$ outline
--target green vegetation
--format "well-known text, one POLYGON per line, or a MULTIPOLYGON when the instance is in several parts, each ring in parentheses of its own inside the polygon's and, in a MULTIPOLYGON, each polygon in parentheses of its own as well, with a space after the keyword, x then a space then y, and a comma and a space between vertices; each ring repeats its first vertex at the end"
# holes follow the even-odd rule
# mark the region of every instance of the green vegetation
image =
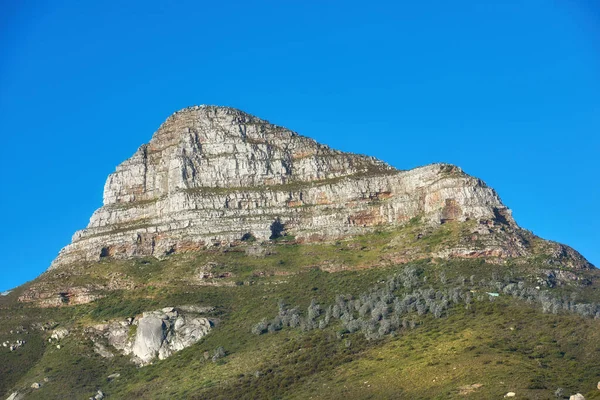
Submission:
POLYGON ((600 398, 596 385, 600 377, 600 319, 593 319, 599 309, 581 304, 600 302, 598 271, 571 271, 578 280, 549 282, 544 258, 507 260, 500 265, 480 259, 421 259, 408 263, 396 262, 407 252, 428 252, 459 242, 468 230, 468 224, 447 224, 418 238, 423 226, 417 218, 400 230, 383 230, 355 238, 324 243, 300 244, 286 236, 261 244, 248 237, 240 246, 208 249, 200 253, 175 254, 160 261, 152 258, 123 261, 105 259, 69 270, 54 271, 0 299, 0 343, 24 338, 27 344, 13 352, 0 346, 0 398, 17 388, 32 399, 86 398, 101 390, 110 398, 214 398, 219 399, 304 398, 499 398, 511 390, 520 398, 549 399, 561 387, 566 395, 581 392, 589 399, 600 398), (198 343, 140 369, 121 354, 107 360, 94 352, 90 327, 165 307, 188 304, 216 307, 208 315, 215 323, 214 329, 198 343), (87 304, 66 307, 42 309, 15 300, 28 288, 43 284, 45 288, 94 285, 103 298, 87 304), (66 327, 72 334, 59 341, 47 342, 54 327, 66 327), (114 281, 124 282, 128 288, 109 291, 106 287, 114 281), (40 389, 31 389, 33 381, 43 384, 40 389), (248 250, 258 246, 262 251, 256 255, 248 250), (491 297, 485 292, 497 292, 499 297, 491 297), (116 372, 121 377, 107 379, 116 372))

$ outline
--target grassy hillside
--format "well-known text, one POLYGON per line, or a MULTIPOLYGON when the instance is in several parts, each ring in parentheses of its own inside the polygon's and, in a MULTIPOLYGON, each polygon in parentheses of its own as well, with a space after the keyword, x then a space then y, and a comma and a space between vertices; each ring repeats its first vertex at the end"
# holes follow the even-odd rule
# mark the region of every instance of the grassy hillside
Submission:
POLYGON ((600 398, 600 319, 594 318, 600 298, 597 270, 572 272, 573 280, 549 280, 544 257, 506 260, 416 258, 413 262, 400 262, 396 252, 418 247, 424 253, 461 240, 463 225, 449 225, 417 242, 413 238, 417 225, 398 231, 384 231, 334 243, 298 244, 288 237, 266 244, 244 243, 236 247, 172 256, 165 259, 105 260, 68 271, 54 271, 0 299, 0 343, 25 339, 25 345, 14 352, 0 346, 0 394, 6 398, 15 389, 32 399, 87 398, 100 390, 109 398, 236 398, 345 399, 384 398, 500 398, 511 390, 521 399, 551 399, 560 387, 566 397, 579 391, 589 399, 600 398), (216 327, 200 341, 166 359, 140 368, 123 355, 105 359, 95 352, 89 327, 164 307, 190 304, 216 307, 209 314, 216 327), (38 308, 35 303, 17 303, 17 297, 35 285, 56 289, 68 285, 94 285, 99 299, 87 304, 53 308, 38 308), (71 332, 65 339, 48 341, 51 331, 62 326, 71 332), (116 276, 128 285, 124 289, 102 290, 116 276), (298 325, 284 319, 296 312, 298 325), (345 318, 335 311, 336 306, 347 309, 345 318), (224 349, 223 356, 212 358, 219 347, 224 349), (30 387, 35 381, 42 385, 38 390, 30 387), (119 378, 107 378, 118 372, 119 378))

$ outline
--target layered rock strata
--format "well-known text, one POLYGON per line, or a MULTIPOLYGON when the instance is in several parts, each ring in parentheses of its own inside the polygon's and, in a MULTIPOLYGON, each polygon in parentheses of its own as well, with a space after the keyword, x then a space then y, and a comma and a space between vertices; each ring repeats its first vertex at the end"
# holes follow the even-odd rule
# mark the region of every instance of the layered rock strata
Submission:
POLYGON ((124 258, 149 255, 158 256, 232 242, 251 237, 262 240, 289 233, 299 240, 319 240, 363 233, 382 225, 401 225, 416 217, 429 224, 469 220, 494 221, 511 226, 516 226, 508 208, 502 204, 497 194, 482 181, 466 174, 457 167, 446 164, 435 164, 402 172, 374 158, 337 151, 286 129, 232 108, 208 106, 195 106, 175 113, 163 123, 148 144, 142 145, 132 157, 124 162, 109 176, 104 189, 104 205, 94 213, 86 229, 76 232, 71 243, 62 250, 51 267, 109 257, 124 258))

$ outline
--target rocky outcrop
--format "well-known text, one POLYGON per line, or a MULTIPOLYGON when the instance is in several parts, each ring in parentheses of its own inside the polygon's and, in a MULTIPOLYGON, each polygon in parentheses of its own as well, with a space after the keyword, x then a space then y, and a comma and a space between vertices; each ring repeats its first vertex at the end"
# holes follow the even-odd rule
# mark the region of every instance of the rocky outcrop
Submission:
POLYGON ((19 295, 18 300, 24 303, 33 303, 40 307, 55 307, 71 305, 85 304, 96 300, 105 296, 106 292, 117 290, 131 289, 135 286, 132 280, 124 276, 123 272, 116 272, 110 273, 100 282, 92 283, 88 283, 82 286, 79 284, 75 285, 70 282, 71 274, 65 271, 54 271, 57 273, 50 279, 42 279, 32 284, 28 287, 19 295))
POLYGON ((26 342, 25 340, 21 340, 19 339, 12 343, 10 341, 6 341, 2 343, 2 347, 4 347, 8 349, 10 352, 15 351, 24 346, 26 342))
POLYGON ((56 328, 52 333, 50 339, 58 340, 62 340, 64 338, 69 335, 69 331, 67 329, 63 328, 56 328))
MULTIPOLYGON (((208 318, 202 317, 198 314, 209 312, 211 308, 192 306, 168 307, 160 310, 143 313, 142 317, 132 318, 121 321, 96 326, 95 331, 100 332, 107 344, 123 354, 132 356, 132 360, 141 365, 145 365, 157 358, 162 360, 176 352, 192 345, 210 332, 213 324, 208 318)), ((110 358, 115 356, 104 343, 97 340, 94 344, 94 351, 103 357, 110 358)))
POLYGON ((94 285, 88 285, 84 287, 70 286, 61 291, 56 291, 44 282, 33 285, 22 293, 18 298, 19 302, 30 303, 35 303, 40 307, 56 307, 64 305, 70 305, 85 304, 96 300, 103 296, 93 293, 106 288, 105 287, 94 285))
POLYGON ((76 233, 71 244, 62 250, 50 268, 77 262, 97 260, 104 257, 124 258, 148 255, 159 256, 237 241, 250 236, 262 241, 284 234, 292 235, 301 241, 319 240, 363 233, 382 225, 401 225, 418 216, 424 223, 433 224, 467 220, 494 221, 511 226, 516 226, 509 209, 503 205, 494 190, 452 165, 435 164, 408 171, 399 171, 374 158, 336 151, 284 128, 231 108, 207 106, 196 106, 179 111, 167 119, 150 140, 108 177, 104 192, 104 205, 94 213, 87 228, 76 233))
POLYGON ((13 392, 10 396, 5 399, 8 400, 22 400, 24 397, 24 395, 23 395, 18 392, 13 392))

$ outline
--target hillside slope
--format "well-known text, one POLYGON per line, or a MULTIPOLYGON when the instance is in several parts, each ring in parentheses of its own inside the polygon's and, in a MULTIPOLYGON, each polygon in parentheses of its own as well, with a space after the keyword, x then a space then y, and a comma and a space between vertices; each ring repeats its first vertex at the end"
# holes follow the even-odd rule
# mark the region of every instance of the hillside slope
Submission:
POLYGON ((519 227, 493 189, 452 165, 438 164, 401 172, 373 158, 339 152, 238 110, 201 105, 173 114, 134 156, 120 165, 106 182, 103 207, 94 213, 87 228, 77 232, 46 273, 0 298, 0 398, 20 399, 87 398, 291 398, 500 398, 511 391, 523 399, 565 398, 580 391, 587 399, 600 398, 600 287, 598 270, 571 247, 542 239, 519 227))

